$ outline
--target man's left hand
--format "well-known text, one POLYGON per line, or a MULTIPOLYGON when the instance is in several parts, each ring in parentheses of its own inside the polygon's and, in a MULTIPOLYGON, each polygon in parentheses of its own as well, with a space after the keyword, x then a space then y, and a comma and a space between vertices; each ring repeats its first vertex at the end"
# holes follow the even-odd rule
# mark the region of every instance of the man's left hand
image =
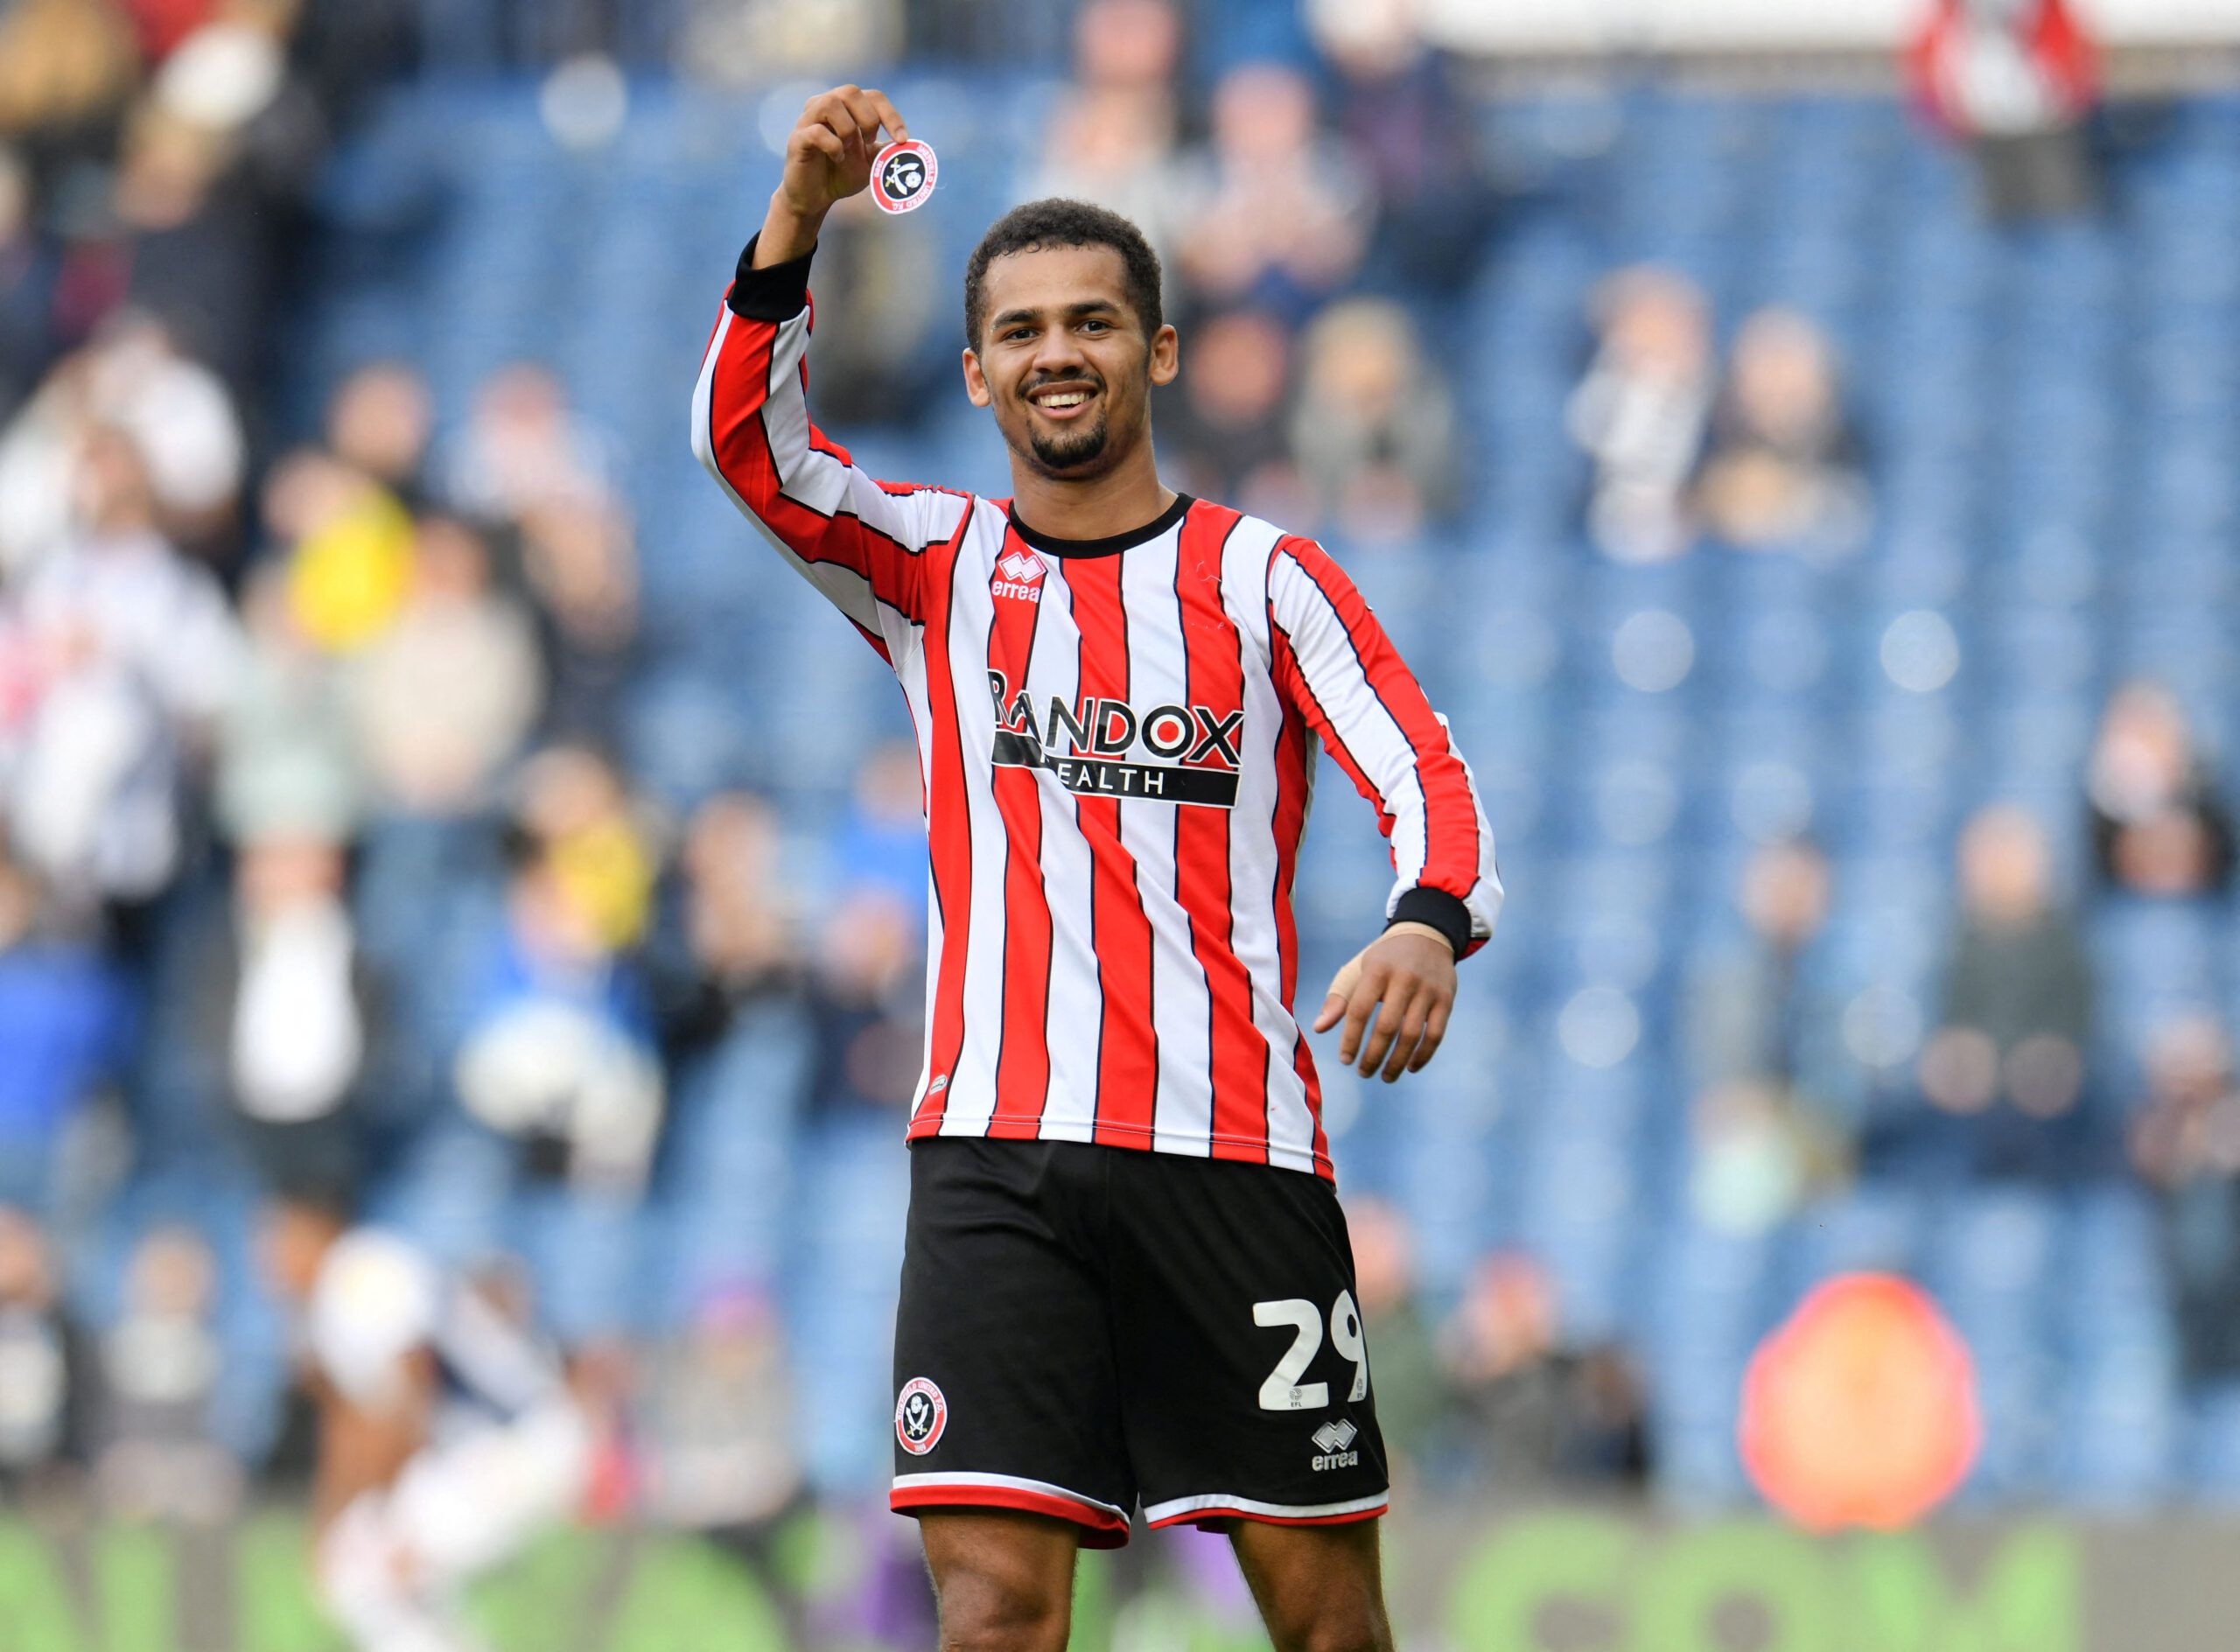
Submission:
POLYGON ((1324 1032, 1343 1019, 1345 1026, 1339 1050, 1341 1063, 1354 1065, 1358 1053, 1360 1074, 1367 1078, 1382 1066, 1384 1082, 1392 1083, 1404 1071, 1419 1071, 1432 1059, 1446 1030, 1456 992, 1455 956, 1448 940, 1438 930, 1423 923, 1396 923, 1344 966, 1334 976, 1312 1028, 1324 1032))

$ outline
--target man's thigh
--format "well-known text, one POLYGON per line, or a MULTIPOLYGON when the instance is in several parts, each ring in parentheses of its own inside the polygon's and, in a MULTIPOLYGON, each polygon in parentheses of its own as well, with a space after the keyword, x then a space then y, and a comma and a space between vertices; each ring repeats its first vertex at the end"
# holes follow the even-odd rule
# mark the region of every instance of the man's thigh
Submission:
POLYGON ((1018 1648, 1022 1652, 1061 1652, 1069 1636, 1072 1585, 1081 1528, 1061 1518, 998 1510, 928 1510, 920 1515, 920 1534, 934 1588, 944 1647, 1018 1648))
POLYGON ((1355 1648, 1360 1652, 1389 1652, 1393 1642, 1382 1600, 1378 1521, 1326 1526, 1295 1527, 1240 1520, 1231 1528, 1232 1546, 1278 1652, 1295 1652, 1305 1647, 1355 1648))

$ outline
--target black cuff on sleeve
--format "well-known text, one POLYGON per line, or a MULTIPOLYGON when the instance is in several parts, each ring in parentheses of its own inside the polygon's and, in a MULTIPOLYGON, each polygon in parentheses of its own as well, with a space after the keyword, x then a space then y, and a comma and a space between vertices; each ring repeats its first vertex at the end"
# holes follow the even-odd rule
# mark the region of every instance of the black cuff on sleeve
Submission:
POLYGON ((1448 940, 1458 958, 1468 948, 1474 928, 1466 906, 1460 898, 1441 890, 1418 886, 1401 893, 1388 925, 1406 921, 1425 924, 1440 932, 1448 940))
POLYGON ((728 302, 730 309, 741 318, 775 323, 788 320, 806 307, 808 295, 808 281, 814 249, 796 259, 760 270, 751 267, 759 232, 740 254, 728 302))

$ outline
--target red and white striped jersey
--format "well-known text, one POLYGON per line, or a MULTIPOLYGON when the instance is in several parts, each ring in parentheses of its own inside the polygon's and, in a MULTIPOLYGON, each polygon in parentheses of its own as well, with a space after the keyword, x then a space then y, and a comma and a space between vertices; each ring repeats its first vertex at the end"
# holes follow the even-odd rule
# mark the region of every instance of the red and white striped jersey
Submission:
POLYGON ((1386 915, 1432 921, 1467 953, 1489 935, 1501 898, 1488 826, 1448 730, 1345 574, 1317 544, 1219 505, 1182 497, 1154 523, 1108 541, 1065 542, 1037 533, 998 500, 872 479, 812 424, 806 400, 807 262, 750 271, 745 258, 703 360, 692 413, 695 452, 780 554, 847 616, 900 678, 920 747, 932 866, 926 1059, 907 1133, 1087 1141, 1330 1172, 1315 1067, 1292 1010, 1298 958, 1292 894, 1319 746, 1326 747, 1378 812, 1397 876, 1386 915))

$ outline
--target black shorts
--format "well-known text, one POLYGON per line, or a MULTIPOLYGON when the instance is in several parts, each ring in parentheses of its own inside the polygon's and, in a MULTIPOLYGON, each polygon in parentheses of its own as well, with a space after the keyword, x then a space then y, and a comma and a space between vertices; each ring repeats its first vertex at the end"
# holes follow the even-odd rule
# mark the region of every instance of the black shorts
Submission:
POLYGON ((1293 1170, 1094 1144, 954 1138, 915 1143, 895 1354, 896 1510, 984 1507, 1023 1509, 1078 1522, 1090 1547, 1124 1544, 1138 1500, 1150 1526, 1249 1519, 1285 1523, 1331 1523, 1374 1518, 1387 1508, 1387 1479, 1343 1214, 1328 1181, 1293 1170))

